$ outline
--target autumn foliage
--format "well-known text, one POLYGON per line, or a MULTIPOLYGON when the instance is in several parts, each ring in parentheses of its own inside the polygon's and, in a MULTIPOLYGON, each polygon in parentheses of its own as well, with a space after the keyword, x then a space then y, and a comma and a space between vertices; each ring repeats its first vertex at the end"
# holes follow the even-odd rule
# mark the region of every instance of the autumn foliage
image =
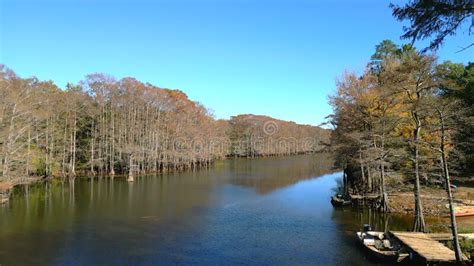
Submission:
POLYGON ((406 184, 413 184, 416 210, 415 231, 424 231, 423 210, 420 199, 421 186, 445 183, 449 178, 449 171, 459 175, 468 174, 470 170, 469 161, 472 157, 472 145, 467 144, 473 140, 469 133, 474 128, 472 102, 466 95, 473 89, 472 65, 466 66, 449 62, 438 64, 435 56, 421 53, 409 45, 400 47, 389 41, 382 41, 363 74, 345 73, 337 83, 337 92, 329 98, 334 110, 331 120, 334 130, 331 138, 339 166, 345 169, 344 181, 346 194, 359 194, 374 193, 380 195, 379 210, 388 211, 388 190, 406 189, 406 184))
POLYGON ((41 81, 36 78, 22 78, 3 66, 0 70, 0 137, 1 171, 0 180, 10 181, 33 175, 49 177, 54 176, 74 177, 78 175, 107 175, 126 174, 130 176, 146 173, 177 171, 207 167, 214 161, 231 156, 249 157, 305 153, 319 150, 321 141, 329 142, 329 131, 315 127, 299 125, 266 117, 249 115, 233 117, 230 121, 216 120, 206 107, 189 99, 182 91, 165 89, 130 78, 117 79, 103 74, 92 74, 76 85, 68 84, 65 90, 48 81, 41 81))

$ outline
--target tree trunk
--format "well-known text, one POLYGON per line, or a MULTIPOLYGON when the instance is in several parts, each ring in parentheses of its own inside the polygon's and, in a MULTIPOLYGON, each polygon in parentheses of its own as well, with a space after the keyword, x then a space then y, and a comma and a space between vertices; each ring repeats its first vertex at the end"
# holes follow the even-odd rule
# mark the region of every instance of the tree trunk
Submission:
POLYGON ((127 180, 129 182, 134 182, 134 178, 133 163, 133 154, 131 153, 129 157, 129 172, 127 180))
POLYGON ((349 194, 349 184, 347 175, 347 171, 346 167, 344 167, 343 174, 343 191, 344 197, 348 196, 349 194))
POLYGON ((73 179, 76 175, 75 168, 76 162, 76 158, 77 132, 77 113, 75 113, 74 116, 73 132, 72 155, 72 160, 71 173, 71 177, 73 177, 73 179))
MULTIPOLYGON (((54 155, 55 143, 54 126, 51 135, 50 153, 49 158, 50 156, 50 161, 49 172, 52 177, 54 173, 53 174, 54 155)), ((51 122, 54 123, 54 120, 51 122)))
POLYGON ((414 112, 413 110, 412 115, 416 124, 413 134, 414 138, 413 139, 414 143, 413 156, 414 161, 415 183, 414 187, 415 207, 415 218, 413 230, 415 232, 424 232, 426 227, 424 218, 423 209, 420 196, 420 185, 419 162, 419 143, 418 143, 420 135, 421 127, 421 123, 415 110, 414 112))
POLYGON ((369 192, 372 192, 373 191, 373 187, 372 176, 371 167, 369 163, 366 167, 367 169, 367 180, 368 184, 367 185, 369 188, 369 192))
POLYGON ((95 135, 95 130, 94 121, 91 128, 91 152, 90 167, 90 171, 92 176, 95 176, 94 163, 94 156, 95 150, 94 152, 95 135))
MULTIPOLYGON (((362 149, 360 147, 359 149, 359 162, 361 174, 362 180, 365 184, 369 184, 368 183, 366 179, 365 171, 363 161, 362 149)), ((366 187, 365 190, 368 191, 368 187, 366 187)))
MULTIPOLYGON (((116 176, 115 175, 115 171, 114 167, 115 161, 115 119, 113 111, 111 111, 111 124, 112 122, 111 128, 112 126, 111 140, 112 144, 110 154, 110 170, 109 175, 112 177, 116 176)), ((111 109, 113 108, 112 106, 111 109)))
POLYGON ((380 186, 381 190, 381 200, 380 211, 384 212, 385 213, 390 211, 388 201, 388 195, 385 188, 385 167, 382 162, 381 166, 380 164, 381 170, 381 182, 380 186))
POLYGON ((10 123, 5 145, 4 147, 3 172, 3 178, 7 181, 9 181, 11 177, 10 176, 10 156, 12 151, 11 151, 14 139, 14 132, 13 132, 15 127, 14 125, 15 121, 15 117, 17 108, 17 104, 15 104, 13 108, 12 114, 10 119, 10 123))
POLYGON ((380 186, 381 196, 381 201, 380 210, 385 213, 385 212, 389 212, 388 200, 388 196, 386 192, 385 179, 385 127, 385 121, 383 121, 381 140, 380 153, 380 168, 381 182, 380 186))
POLYGON ((29 177, 30 173, 30 169, 31 155, 31 131, 29 128, 28 133, 27 151, 26 174, 26 177, 29 177))
POLYGON ((62 165, 62 176, 64 177, 66 176, 65 171, 66 173, 65 166, 66 168, 66 163, 67 145, 67 124, 68 126, 67 117, 70 115, 67 115, 65 121, 64 129, 63 140, 63 148, 62 165))
POLYGON ((442 112, 438 110, 438 112, 441 124, 441 144, 440 142, 441 157, 443 168, 443 174, 445 179, 446 191, 448 196, 450 212, 451 229, 452 231, 454 245, 454 249, 456 257, 457 262, 461 263, 463 261, 463 257, 459 241, 458 233, 457 229, 457 225, 454 208, 452 191, 451 188, 450 177, 445 148, 445 140, 446 136, 444 118, 442 112))
POLYGON ((46 146, 46 152, 45 156, 46 158, 45 175, 49 177, 50 175, 51 164, 50 159, 50 145, 49 132, 50 134, 49 125, 49 117, 46 121, 46 128, 45 137, 46 143, 45 148, 46 146))

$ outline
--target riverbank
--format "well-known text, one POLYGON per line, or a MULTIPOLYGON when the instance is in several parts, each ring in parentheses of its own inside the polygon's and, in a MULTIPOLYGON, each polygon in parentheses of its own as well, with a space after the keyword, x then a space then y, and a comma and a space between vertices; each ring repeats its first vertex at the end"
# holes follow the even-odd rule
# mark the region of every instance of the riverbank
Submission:
MULTIPOLYGON (((420 196, 422 203, 424 213, 427 220, 427 228, 428 232, 432 232, 441 233, 439 232, 449 233, 450 229, 449 210, 448 201, 445 190, 440 188, 427 187, 423 187, 420 196)), ((413 192, 409 191, 392 191, 389 195, 389 205, 391 214, 405 216, 413 217, 415 210, 414 205, 413 192)), ((468 211, 471 213, 474 211, 474 187, 461 186, 453 191, 454 200, 457 212, 468 211)), ((474 216, 457 217, 458 232, 461 234, 474 234, 474 216)), ((474 240, 470 239, 463 239, 461 242, 461 247, 465 255, 470 259, 474 258, 474 240)), ((375 204, 378 199, 377 195, 369 195, 364 198, 364 203, 371 203, 375 204)), ((352 195, 352 203, 357 204, 360 196, 352 195)), ((448 247, 452 248, 452 243, 448 243, 448 247)))
MULTIPOLYGON (((422 187, 420 197, 422 202, 423 210, 425 217, 436 220, 442 224, 446 224, 446 226, 436 226, 436 228, 431 228, 428 230, 440 231, 449 231, 449 207, 445 189, 429 187, 422 187)), ((406 190, 405 191, 392 189, 388 194, 388 202, 391 215, 392 214, 412 217, 415 212, 414 199, 413 192, 406 190)), ((459 187, 453 190, 453 193, 456 213, 474 213, 474 187, 459 187)), ((376 206, 379 199, 378 194, 358 195, 357 194, 348 196, 349 204, 355 206, 376 206)), ((458 217, 457 221, 460 232, 467 233, 474 233, 474 216, 467 215, 464 217, 458 217)))
POLYGON ((45 179, 41 177, 29 177, 27 178, 17 179, 17 180, 10 182, 0 182, 0 205, 2 205, 8 203, 10 199, 12 193, 15 188, 15 187, 20 186, 29 185, 40 182, 45 179))
MULTIPOLYGON (((426 187, 422 187, 421 199, 425 215, 434 216, 442 217, 449 216, 448 201, 446 193, 444 189, 426 187)), ((389 204, 391 212, 405 214, 410 214, 414 213, 414 207, 413 192, 394 192, 389 194, 389 204)), ((460 208, 467 208, 474 207, 474 188, 468 187, 458 187, 453 193, 456 205, 460 208)))
MULTIPOLYGON (((421 199, 423 206, 425 215, 429 217, 443 217, 446 221, 446 228, 442 228, 443 230, 448 231, 449 217, 448 201, 445 190, 426 187, 422 189, 421 199)), ((413 193, 407 192, 400 192, 398 193, 393 193, 389 195, 389 205, 393 213, 408 214, 414 214, 414 206, 413 193)), ((470 187, 458 187, 454 192, 454 197, 457 209, 467 209, 474 210, 474 188, 470 187)), ((457 218, 458 229, 459 233, 471 234, 474 233, 474 216, 462 217, 457 218)), ((474 240, 462 240, 461 246, 465 254, 472 259, 474 251, 474 240)))

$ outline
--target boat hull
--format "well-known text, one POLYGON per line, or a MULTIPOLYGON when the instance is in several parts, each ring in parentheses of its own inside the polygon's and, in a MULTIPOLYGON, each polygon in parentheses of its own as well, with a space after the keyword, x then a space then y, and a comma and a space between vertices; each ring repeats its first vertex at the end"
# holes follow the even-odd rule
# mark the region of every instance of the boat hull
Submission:
POLYGON ((456 212, 455 217, 470 217, 474 216, 474 213, 457 213, 456 212))
POLYGON ((356 236, 356 240, 360 247, 370 256, 374 259, 375 259, 379 261, 386 262, 395 263, 399 261, 399 254, 395 251, 381 251, 377 249, 373 246, 365 244, 359 233, 357 233, 356 236))
POLYGON ((331 200, 331 202, 334 207, 338 207, 349 206, 351 205, 351 202, 349 201, 344 200, 337 197, 332 197, 331 200))

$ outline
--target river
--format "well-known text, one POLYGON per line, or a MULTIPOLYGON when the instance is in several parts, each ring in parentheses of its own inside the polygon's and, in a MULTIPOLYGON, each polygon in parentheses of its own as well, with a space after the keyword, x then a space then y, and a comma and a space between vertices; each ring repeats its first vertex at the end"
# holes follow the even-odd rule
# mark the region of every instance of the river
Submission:
POLYGON ((128 183, 123 179, 96 178, 92 179, 78 178, 73 182, 56 181, 18 189, 9 204, 0 208, 0 265, 68 265, 73 264, 90 265, 105 264, 109 265, 146 264, 234 264, 267 265, 295 264, 328 265, 365 265, 372 264, 355 244, 354 233, 365 223, 371 223, 380 228, 388 225, 392 229, 408 229, 410 222, 408 217, 397 217, 388 220, 387 224, 377 215, 367 211, 347 210, 335 210, 328 201, 343 174, 332 171, 332 159, 326 154, 287 157, 250 159, 235 159, 218 162, 210 169, 192 172, 138 177, 134 183, 128 183))

